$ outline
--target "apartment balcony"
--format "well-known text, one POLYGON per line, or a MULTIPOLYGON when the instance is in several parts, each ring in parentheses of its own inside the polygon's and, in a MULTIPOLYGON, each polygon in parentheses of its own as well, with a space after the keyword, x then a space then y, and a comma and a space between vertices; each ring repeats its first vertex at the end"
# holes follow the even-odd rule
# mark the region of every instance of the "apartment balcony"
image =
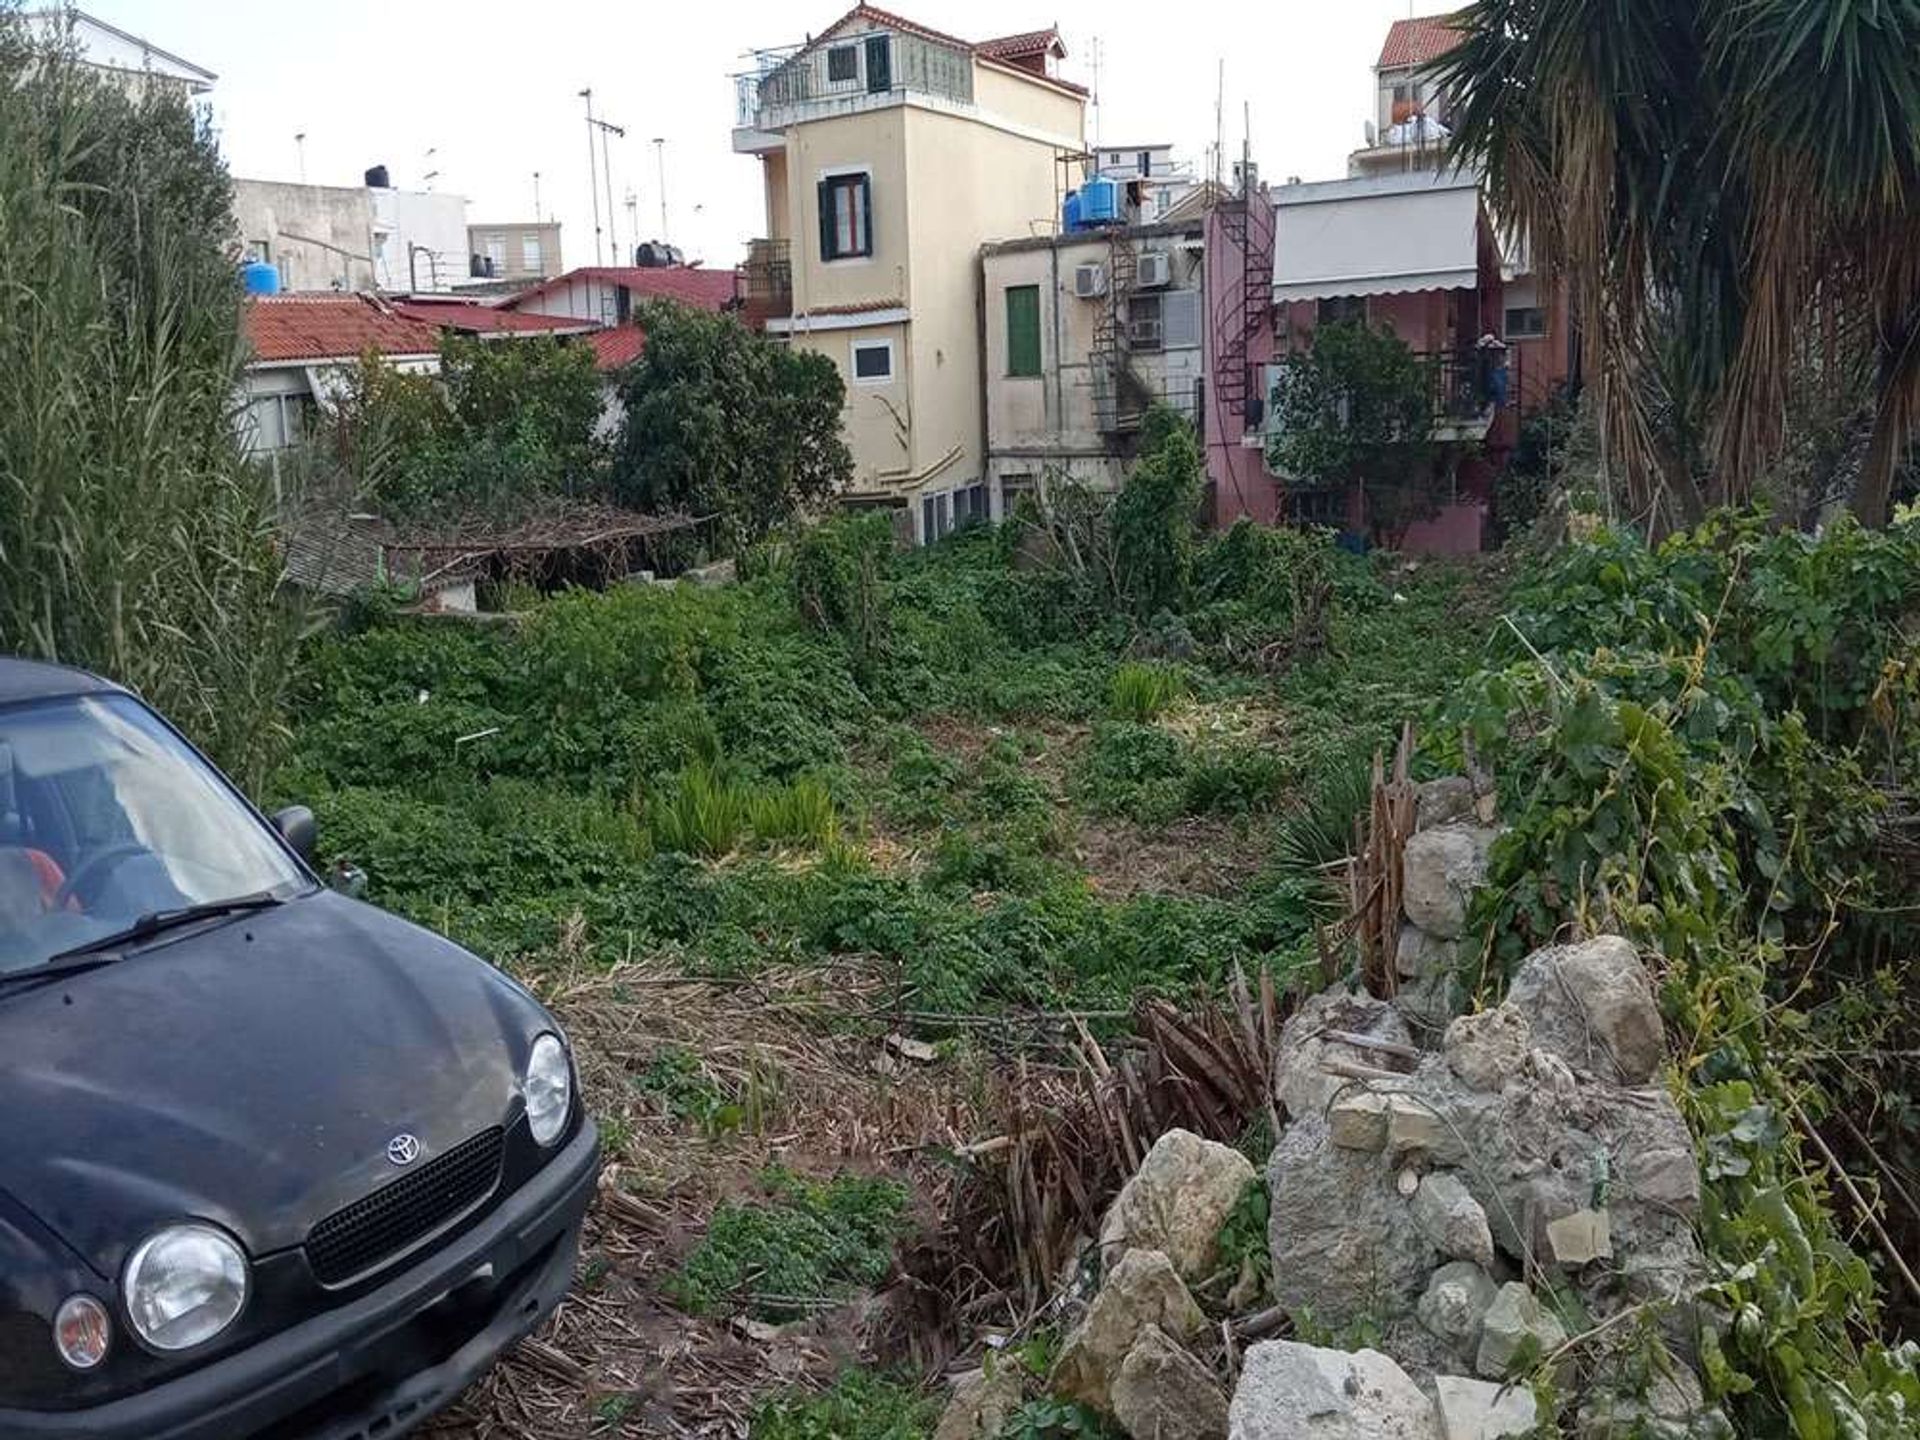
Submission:
POLYGON ((739 153, 757 153, 780 147, 785 128, 811 120, 858 113, 898 103, 910 93, 964 106, 974 102, 972 56, 967 49, 920 37, 890 32, 875 32, 846 39, 754 52, 752 69, 734 76, 737 112, 732 147, 739 153))
MULTIPOLYGON (((1432 419, 1428 438, 1437 443, 1478 443, 1511 444, 1511 433, 1517 424, 1523 383, 1522 359, 1518 350, 1507 351, 1505 382, 1496 379, 1494 368, 1474 352, 1418 353, 1425 376, 1432 419)), ((1267 402, 1260 425, 1249 431, 1243 443, 1263 448, 1279 429, 1280 408, 1273 401, 1284 379, 1284 365, 1275 362, 1266 367, 1267 402)))
POLYGON ((756 239, 749 242, 748 256, 740 271, 740 293, 748 320, 758 329, 768 320, 792 316, 793 278, 790 243, 786 240, 756 239))

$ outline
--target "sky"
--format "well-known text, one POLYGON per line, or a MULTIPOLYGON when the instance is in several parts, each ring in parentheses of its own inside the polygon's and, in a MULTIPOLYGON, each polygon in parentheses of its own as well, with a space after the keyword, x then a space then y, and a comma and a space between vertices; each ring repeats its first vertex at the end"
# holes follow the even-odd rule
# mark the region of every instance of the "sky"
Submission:
MULTIPOLYGON (((773 0, 707 5, 656 0, 550 0, 537 4, 330 0, 325 5, 268 7, 232 0, 80 0, 85 11, 219 74, 210 98, 215 126, 234 175, 309 182, 357 186, 369 165, 385 163, 395 185, 464 194, 471 224, 533 219, 538 171, 539 217, 559 220, 567 266, 595 262, 584 88, 592 87, 595 112, 627 130, 610 148, 615 214, 600 216, 607 243, 666 238, 706 264, 731 267, 765 226, 758 162, 731 150, 735 75, 754 49, 797 42, 828 27, 851 4, 825 0, 818 10, 773 0), (662 225, 660 161, 664 160, 667 209, 662 225)), ((1214 136, 1223 60, 1227 150, 1237 158, 1248 113, 1252 154, 1267 180, 1339 178, 1371 112, 1371 69, 1390 21, 1410 14, 1408 0, 1187 0, 1098 5, 1085 0, 892 0, 885 7, 935 29, 973 40, 1058 24, 1070 52, 1061 74, 1098 90, 1088 129, 1104 144, 1172 143, 1198 169, 1214 136)))

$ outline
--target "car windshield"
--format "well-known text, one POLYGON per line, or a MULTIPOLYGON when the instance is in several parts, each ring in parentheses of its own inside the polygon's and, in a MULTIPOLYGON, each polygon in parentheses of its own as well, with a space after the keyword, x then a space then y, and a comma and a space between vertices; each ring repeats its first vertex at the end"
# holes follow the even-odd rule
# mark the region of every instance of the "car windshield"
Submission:
POLYGON ((125 695, 89 695, 0 709, 0 975, 30 968, 66 951, 107 939, 155 913, 244 897, 291 895, 309 882, 282 846, 212 769, 140 703, 125 695))

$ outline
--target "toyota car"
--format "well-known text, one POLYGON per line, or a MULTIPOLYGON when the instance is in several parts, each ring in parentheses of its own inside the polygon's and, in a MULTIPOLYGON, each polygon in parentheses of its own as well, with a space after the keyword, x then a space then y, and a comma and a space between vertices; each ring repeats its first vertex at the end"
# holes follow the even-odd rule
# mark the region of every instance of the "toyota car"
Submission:
POLYGON ((322 885, 308 865, 315 821, 302 807, 266 819, 160 716, 122 688, 73 670, 0 658, 0 1436, 12 1440, 331 1440, 404 1434, 443 1406, 556 1306, 568 1289, 597 1172, 597 1136, 579 1101, 568 1043, 556 1021, 520 986, 453 943, 322 885))

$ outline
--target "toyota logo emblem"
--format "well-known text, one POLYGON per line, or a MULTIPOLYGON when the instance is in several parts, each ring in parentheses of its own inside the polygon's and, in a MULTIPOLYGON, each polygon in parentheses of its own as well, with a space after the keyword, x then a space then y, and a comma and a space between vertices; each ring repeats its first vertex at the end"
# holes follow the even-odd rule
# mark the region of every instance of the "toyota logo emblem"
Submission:
POLYGON ((386 1156, 393 1165, 403 1167, 412 1163, 420 1156, 421 1144, 414 1135, 402 1133, 390 1140, 386 1148, 386 1156))

